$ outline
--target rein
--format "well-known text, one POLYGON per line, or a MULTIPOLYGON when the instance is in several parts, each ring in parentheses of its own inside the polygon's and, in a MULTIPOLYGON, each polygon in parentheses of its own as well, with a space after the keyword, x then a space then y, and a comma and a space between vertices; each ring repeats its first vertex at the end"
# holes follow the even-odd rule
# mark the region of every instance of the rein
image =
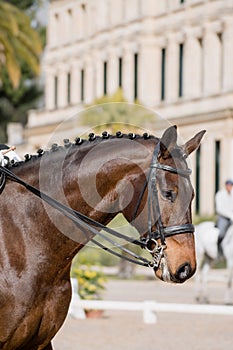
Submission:
POLYGON ((59 211, 76 224, 78 228, 82 230, 85 234, 85 230, 91 231, 90 232, 95 235, 98 235, 106 240, 114 246, 114 247, 119 248, 134 258, 130 258, 114 251, 101 243, 92 238, 91 241, 98 246, 114 255, 136 264, 143 266, 150 267, 154 267, 154 262, 140 256, 115 242, 108 237, 106 237, 103 233, 98 231, 98 228, 116 237, 124 240, 128 242, 139 246, 142 248, 146 248, 146 242, 129 237, 102 224, 67 206, 59 202, 53 198, 40 191, 36 188, 32 186, 25 182, 8 169, 4 167, 0 166, 0 172, 6 175, 7 178, 13 181, 18 183, 37 196, 59 211))
POLYGON ((141 266, 151 267, 155 270, 158 269, 166 247, 166 237, 168 237, 179 234, 194 232, 194 226, 191 224, 187 224, 165 227, 163 226, 161 217, 156 180, 157 173, 157 169, 171 172, 182 176, 187 177, 192 173, 190 169, 183 170, 158 163, 158 158, 160 147, 160 142, 157 143, 154 151, 147 180, 140 194, 138 202, 133 217, 134 219, 136 217, 140 204, 142 198, 146 188, 148 185, 148 236, 140 238, 140 240, 127 236, 104 225, 69 207, 61 203, 27 183, 17 176, 7 168, 0 166, 0 175, 20 184, 32 193, 46 202, 51 206, 59 211, 68 218, 73 221, 82 232, 88 231, 95 235, 97 235, 104 239, 115 247, 120 249, 129 255, 131 258, 121 254, 107 247, 93 238, 90 240, 96 245, 114 255, 141 266), (152 255, 152 261, 149 260, 131 251, 117 243, 108 237, 102 232, 100 230, 113 236, 121 239, 145 249, 152 255), (152 231, 155 222, 156 231, 152 231), (158 244, 158 239, 160 239, 161 245, 158 244))

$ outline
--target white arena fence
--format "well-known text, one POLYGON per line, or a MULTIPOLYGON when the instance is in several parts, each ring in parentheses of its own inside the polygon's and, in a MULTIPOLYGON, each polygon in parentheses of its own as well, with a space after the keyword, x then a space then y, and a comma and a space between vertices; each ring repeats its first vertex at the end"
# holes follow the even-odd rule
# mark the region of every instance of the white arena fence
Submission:
POLYGON ((205 314, 222 315, 233 315, 233 306, 217 305, 205 305, 187 304, 165 303, 159 303, 155 301, 129 302, 131 301, 117 301, 95 300, 81 300, 77 292, 77 284, 76 280, 72 280, 72 287, 73 291, 72 298, 70 306, 69 313, 72 317, 79 319, 85 319, 85 314, 84 309, 108 310, 127 311, 142 311, 143 315, 143 322, 147 324, 153 324, 157 322, 157 312, 178 313, 205 314))

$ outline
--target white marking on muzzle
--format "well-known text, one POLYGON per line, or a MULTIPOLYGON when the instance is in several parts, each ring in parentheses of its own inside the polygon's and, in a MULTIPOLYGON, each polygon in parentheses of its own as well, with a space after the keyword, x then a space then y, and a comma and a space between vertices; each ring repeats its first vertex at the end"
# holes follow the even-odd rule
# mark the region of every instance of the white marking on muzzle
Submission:
POLYGON ((160 268, 162 272, 162 277, 163 281, 167 282, 171 282, 170 273, 168 267, 167 262, 165 257, 162 257, 160 264, 160 268))

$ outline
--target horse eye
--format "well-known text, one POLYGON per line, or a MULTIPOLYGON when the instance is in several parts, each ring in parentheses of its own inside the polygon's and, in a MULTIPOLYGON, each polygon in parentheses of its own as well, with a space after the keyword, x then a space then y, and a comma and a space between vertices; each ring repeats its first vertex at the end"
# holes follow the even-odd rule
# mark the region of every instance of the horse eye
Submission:
POLYGON ((171 201, 169 202, 174 202, 177 196, 177 195, 176 191, 168 190, 163 190, 162 193, 162 195, 165 199, 171 201))

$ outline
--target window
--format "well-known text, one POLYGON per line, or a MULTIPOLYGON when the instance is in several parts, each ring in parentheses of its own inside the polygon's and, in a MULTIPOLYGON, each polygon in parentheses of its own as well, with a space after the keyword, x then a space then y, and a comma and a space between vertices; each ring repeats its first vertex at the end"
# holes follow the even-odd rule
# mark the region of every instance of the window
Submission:
POLYGON ((165 77, 166 77, 165 73, 166 69, 166 49, 164 48, 162 48, 161 53, 161 99, 162 101, 165 100, 165 77))
POLYGON ((123 61, 122 57, 119 57, 119 62, 118 60, 119 66, 119 78, 118 85, 121 89, 122 85, 122 79, 123 69, 122 71, 123 65, 123 61))
POLYGON ((67 104, 70 104, 71 102, 71 73, 68 73, 67 78, 67 104))
POLYGON ((54 78, 54 105, 56 109, 58 105, 58 78, 56 75, 54 78))
POLYGON ((179 46, 179 87, 178 96, 181 97, 183 96, 183 56, 184 46, 182 42, 179 46))
POLYGON ((134 99, 135 101, 138 97, 138 55, 136 52, 134 55, 134 99))
POLYGON ((104 84, 103 89, 104 95, 107 95, 107 63, 105 60, 104 65, 104 73, 103 71, 104 77, 104 84))
POLYGON ((80 89, 81 93, 80 96, 81 102, 84 102, 85 95, 84 91, 85 87, 85 80, 84 82, 85 78, 85 70, 83 69, 81 69, 81 91, 80 89))
POLYGON ((220 188, 220 156, 221 142, 219 141, 215 141, 215 194, 220 188))

